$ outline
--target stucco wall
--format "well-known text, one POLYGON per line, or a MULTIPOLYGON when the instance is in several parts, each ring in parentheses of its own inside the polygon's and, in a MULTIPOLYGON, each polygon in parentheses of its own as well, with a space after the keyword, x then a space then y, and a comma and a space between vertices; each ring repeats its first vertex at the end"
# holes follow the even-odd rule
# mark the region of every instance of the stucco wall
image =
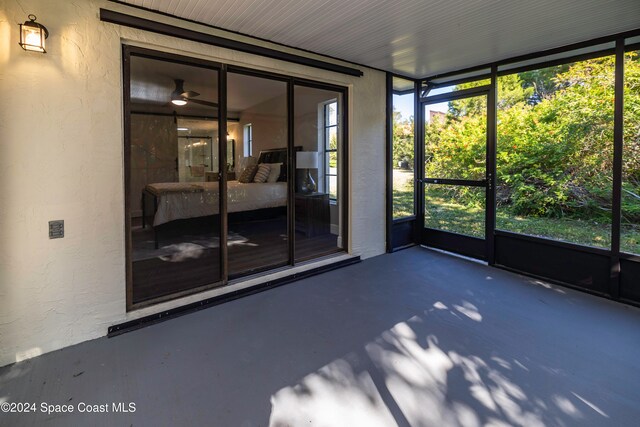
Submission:
POLYGON ((58 0, 0 0, 0 92, 4 96, 0 106, 0 366, 104 335, 110 325, 183 303, 189 298, 129 313, 125 311, 125 259, 121 47, 124 42, 146 47, 349 86, 350 136, 349 154, 350 170, 350 252, 366 258, 384 252, 384 74, 374 70, 364 69, 364 77, 357 78, 117 26, 99 21, 99 8, 103 7, 245 41, 249 39, 100 0, 70 1, 58 0), (34 13, 50 32, 46 54, 25 52, 18 45, 19 36, 17 23, 25 21, 27 13, 34 13), (65 219, 65 239, 48 240, 48 220, 65 219))

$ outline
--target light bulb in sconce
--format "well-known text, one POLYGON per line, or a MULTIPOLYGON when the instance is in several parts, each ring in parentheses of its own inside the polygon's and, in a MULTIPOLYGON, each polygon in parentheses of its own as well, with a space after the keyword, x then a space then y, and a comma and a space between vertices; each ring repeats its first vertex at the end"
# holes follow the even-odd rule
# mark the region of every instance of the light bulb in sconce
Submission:
POLYGON ((25 51, 33 51, 42 53, 46 53, 45 46, 45 41, 49 34, 48 30, 41 24, 36 22, 36 16, 32 14, 28 15, 29 21, 25 21, 24 24, 19 24, 20 30, 20 40, 19 44, 25 51))

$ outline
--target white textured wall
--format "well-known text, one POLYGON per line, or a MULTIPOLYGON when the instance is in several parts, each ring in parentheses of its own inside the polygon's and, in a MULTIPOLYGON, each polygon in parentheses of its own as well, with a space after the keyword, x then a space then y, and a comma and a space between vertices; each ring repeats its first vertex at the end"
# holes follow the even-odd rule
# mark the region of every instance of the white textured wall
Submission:
MULTIPOLYGON (((364 77, 356 78, 145 32, 99 22, 99 8, 103 7, 170 23, 177 21, 101 0, 68 1, 54 0, 0 0, 0 92, 3 98, 0 104, 0 366, 73 344, 105 335, 108 326, 180 304, 188 299, 129 313, 125 312, 125 264, 121 44, 123 40, 142 46, 349 86, 350 128, 350 252, 367 258, 384 252, 384 100, 385 82, 383 73, 366 68, 364 77), (23 22, 29 13, 34 13, 50 32, 46 55, 24 52, 18 45, 18 22, 23 22), (48 240, 48 220, 65 219, 65 239, 48 240)), ((192 24, 183 24, 188 27, 246 41, 249 39, 192 24)))

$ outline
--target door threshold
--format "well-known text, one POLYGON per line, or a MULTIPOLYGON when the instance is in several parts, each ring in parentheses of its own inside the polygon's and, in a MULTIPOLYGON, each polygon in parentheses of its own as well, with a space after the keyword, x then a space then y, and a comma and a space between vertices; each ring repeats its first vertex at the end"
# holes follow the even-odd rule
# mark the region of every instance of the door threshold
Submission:
POLYGON ((480 264, 481 265, 488 265, 488 262, 487 262, 483 260, 467 256, 453 252, 440 249, 423 245, 420 245, 422 248, 433 251, 452 256, 480 264))
MULTIPOLYGON (((186 302, 193 299, 194 295, 185 297, 184 304, 165 309, 157 306, 147 308, 151 310, 155 309, 155 313, 145 315, 108 327, 107 337, 112 337, 167 320, 237 299, 323 273, 357 263, 361 261, 360 257, 344 253, 340 253, 293 266, 285 267, 266 273, 243 277, 229 282, 228 285, 203 292, 210 295, 209 297, 191 302, 186 302)), ((165 303, 175 305, 176 300, 165 303)), ((127 314, 135 315, 136 311, 127 314)))

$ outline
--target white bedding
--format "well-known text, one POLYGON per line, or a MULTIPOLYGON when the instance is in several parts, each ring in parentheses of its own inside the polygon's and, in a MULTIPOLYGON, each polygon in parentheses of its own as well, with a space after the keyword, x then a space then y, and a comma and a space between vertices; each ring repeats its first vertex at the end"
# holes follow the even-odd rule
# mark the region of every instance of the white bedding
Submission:
MULTIPOLYGON (((155 195, 158 200, 158 207, 154 217, 153 225, 156 226, 174 220, 213 215, 219 213, 219 182, 204 182, 202 183, 157 183, 147 185, 146 189, 155 195)), ((287 204, 287 182, 263 183, 241 183, 237 181, 229 181, 227 195, 228 205, 226 210, 230 213, 283 206, 287 204)))

